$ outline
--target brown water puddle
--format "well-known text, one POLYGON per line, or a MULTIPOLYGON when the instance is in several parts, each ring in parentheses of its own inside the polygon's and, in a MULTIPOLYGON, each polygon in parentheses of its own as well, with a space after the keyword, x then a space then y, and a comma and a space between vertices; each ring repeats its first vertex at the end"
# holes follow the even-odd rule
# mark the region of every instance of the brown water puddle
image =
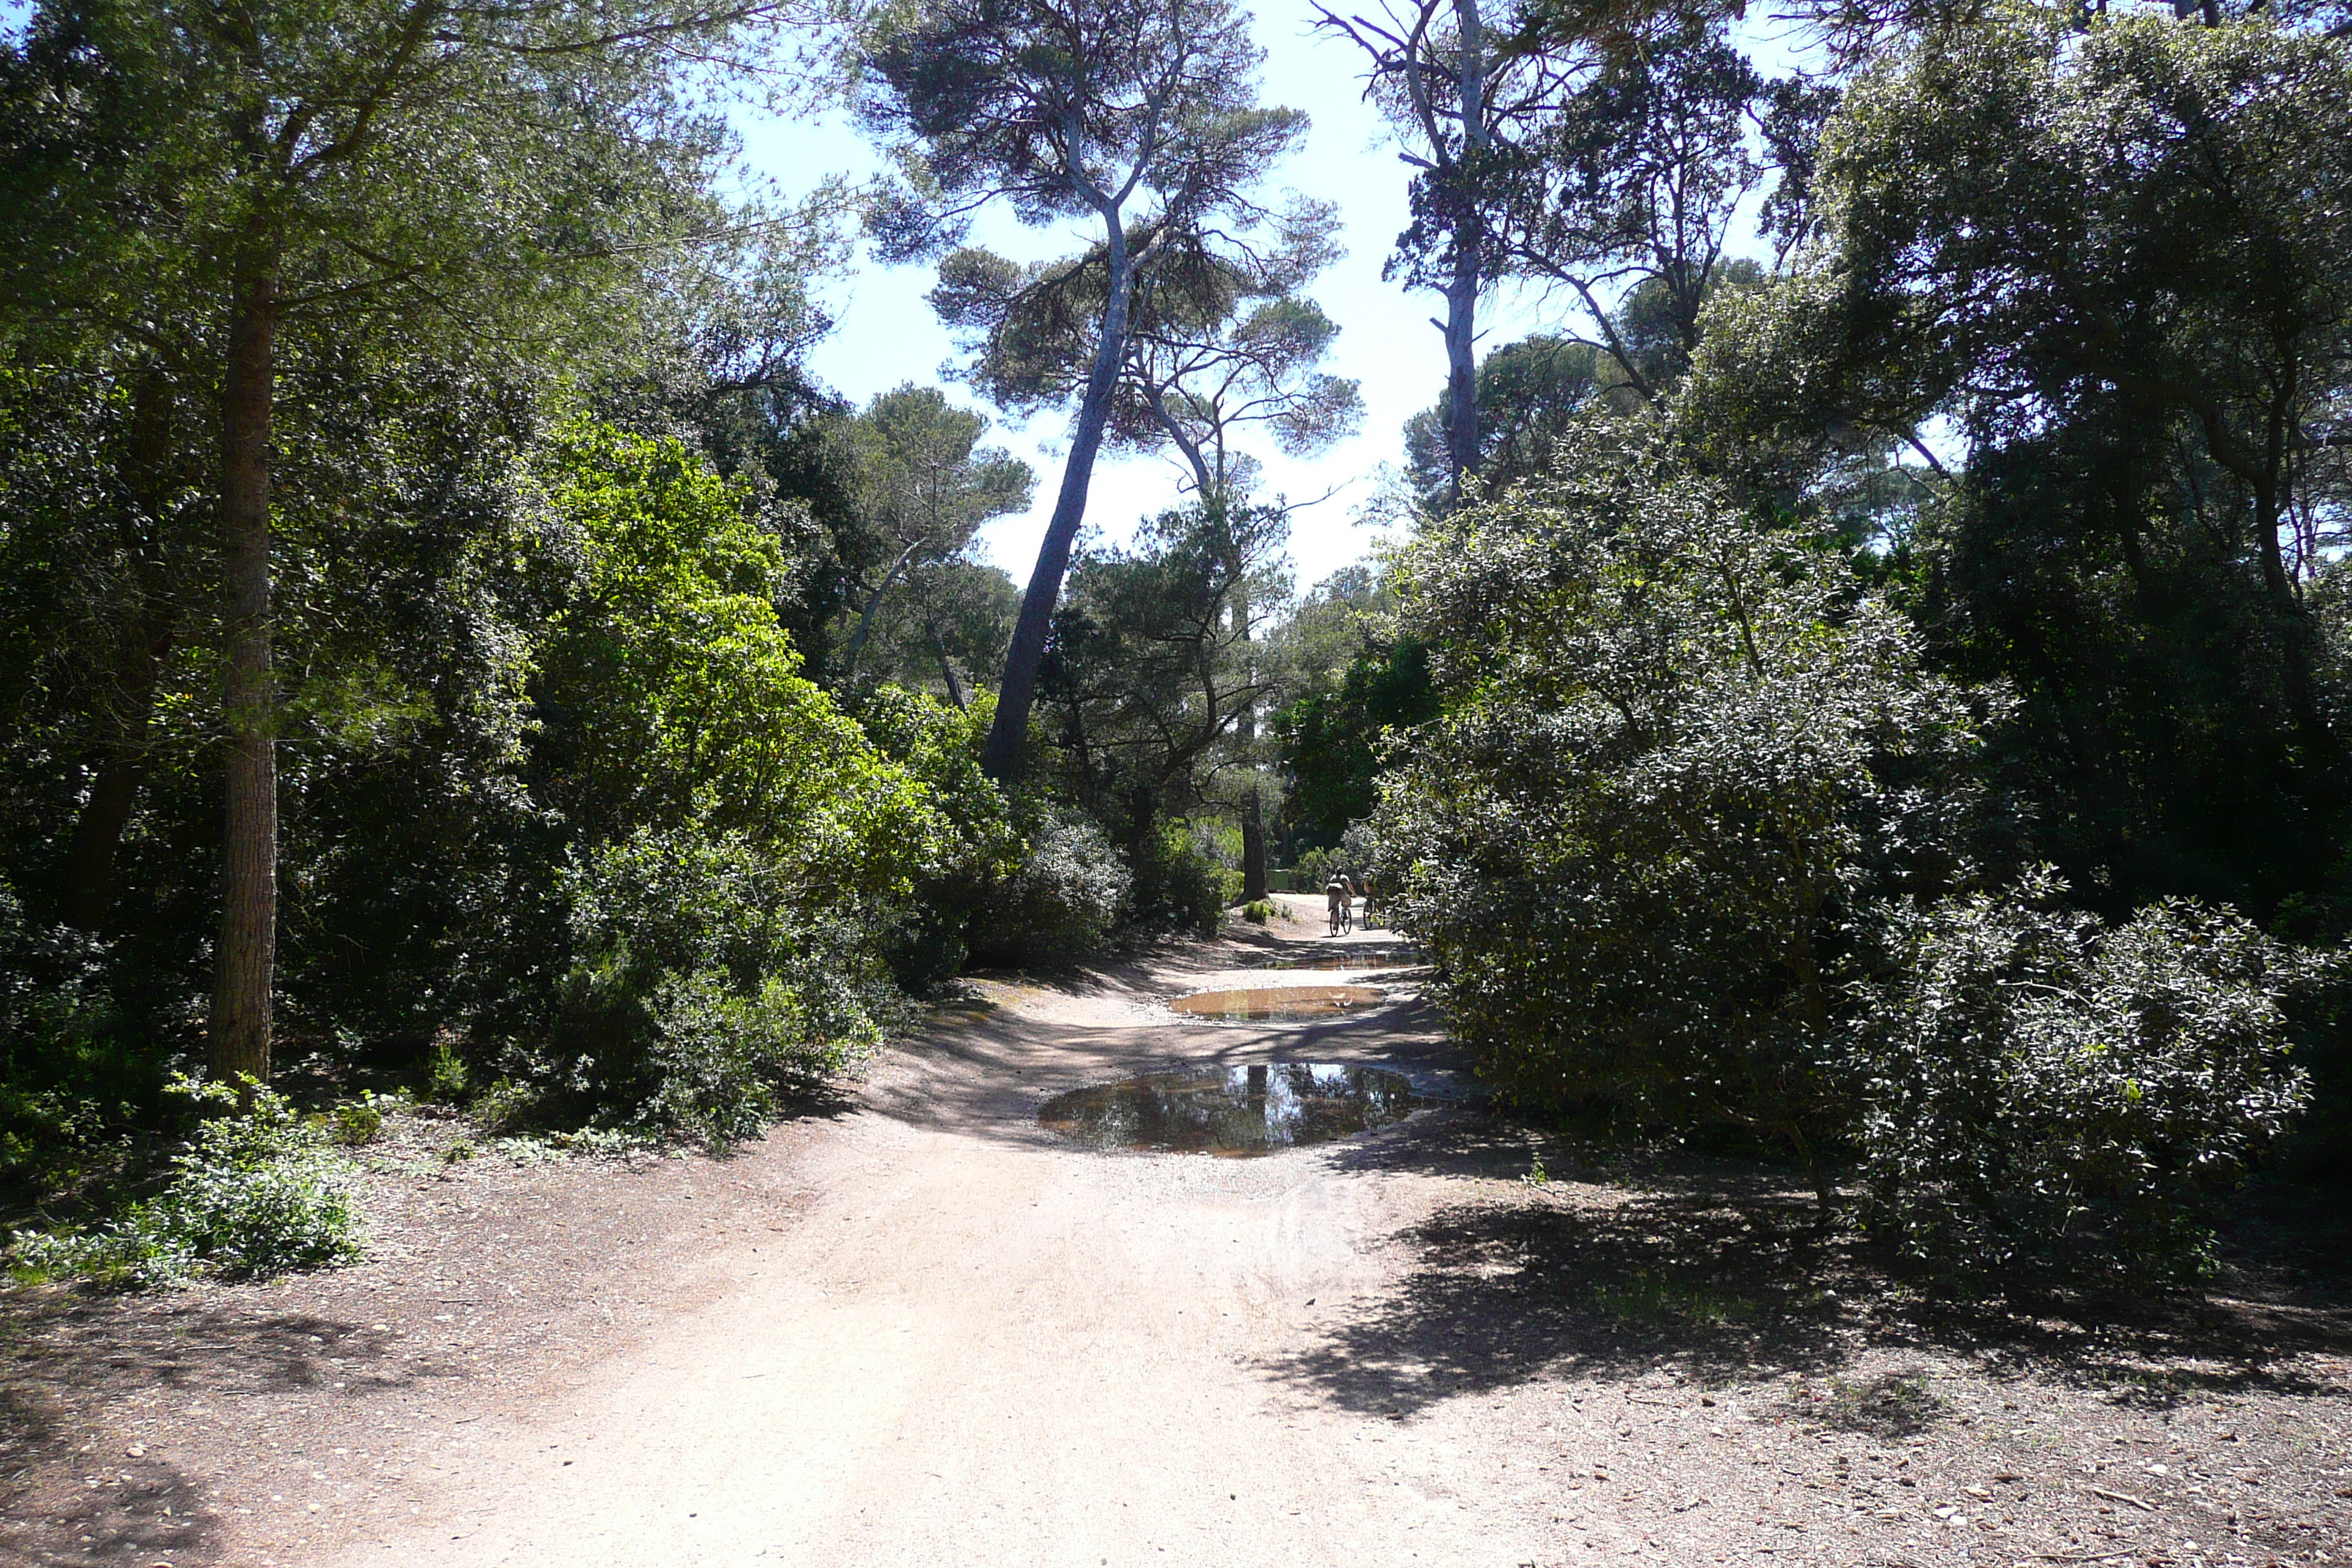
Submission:
POLYGON ((1379 989, 1359 985, 1303 985, 1211 991, 1174 998, 1169 1005, 1176 1012, 1232 1021, 1255 1021, 1318 1018, 1368 1006, 1384 1000, 1379 989))
POLYGON ((1415 1095, 1403 1074, 1351 1064, 1276 1062, 1247 1065, 1214 1066, 1160 1073, 1071 1091, 1051 1100, 1039 1111, 1041 1124, 1056 1134, 1095 1146, 1248 1156, 1339 1139, 1400 1121, 1427 1101, 1415 1095))

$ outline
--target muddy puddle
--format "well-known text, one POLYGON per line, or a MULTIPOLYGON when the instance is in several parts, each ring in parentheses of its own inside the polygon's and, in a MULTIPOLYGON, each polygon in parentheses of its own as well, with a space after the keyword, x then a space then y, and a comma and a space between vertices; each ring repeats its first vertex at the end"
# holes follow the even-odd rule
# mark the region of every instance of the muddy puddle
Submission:
POLYGON ((1208 991, 1174 998, 1168 1005, 1179 1013, 1233 1021, 1256 1021, 1323 1018, 1379 1004, 1384 997, 1379 989, 1359 985, 1306 985, 1208 991))
POLYGON ((1150 1075, 1065 1093, 1040 1109, 1040 1123, 1051 1131, 1090 1146, 1245 1156, 1332 1141, 1400 1121, 1427 1101, 1414 1095, 1403 1074, 1351 1064, 1277 1062, 1262 1064, 1204 1067, 1150 1075))

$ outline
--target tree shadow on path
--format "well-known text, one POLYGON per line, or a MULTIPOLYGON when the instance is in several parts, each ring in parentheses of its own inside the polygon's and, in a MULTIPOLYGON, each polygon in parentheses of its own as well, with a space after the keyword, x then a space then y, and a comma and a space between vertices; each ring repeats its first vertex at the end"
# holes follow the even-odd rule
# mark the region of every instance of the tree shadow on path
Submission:
POLYGON ((376 1394, 444 1373, 428 1365, 396 1365, 387 1336, 365 1326, 301 1312, 258 1312, 139 1300, 55 1288, 12 1291, 0 1305, 5 1354, 0 1358, 0 1468, 10 1477, 0 1490, 0 1564, 92 1561, 211 1561, 222 1551, 222 1522, 202 1499, 203 1481, 178 1463, 191 1433, 127 1422, 155 1394, 221 1403, 216 1414, 226 1418, 241 1399, 313 1392, 359 1380, 376 1394))
MULTIPOLYGON (((1264 1370, 1309 1397, 1360 1414, 1410 1415, 1446 1400, 1541 1380, 1633 1380, 1666 1362, 1701 1387, 1755 1383, 1790 1373, 1837 1381, 1866 1354, 1905 1351, 1971 1358, 1986 1373, 2098 1388, 2119 1402, 2159 1406, 2235 1391, 2300 1396, 2342 1392, 2324 1372, 2328 1358, 2352 1354, 2352 1279, 2311 1266, 2326 1253, 2326 1238, 2259 1237, 2238 1256, 2210 1295, 2130 1300, 1965 1297, 1895 1278, 1848 1233, 1819 1224, 1812 1201, 1768 1172, 1746 1179, 1714 1171, 1698 1179, 1659 1177, 1634 1188, 1565 1182, 1449 1205, 1398 1235, 1415 1260, 1395 1289, 1264 1370)), ((1811 1414, 1864 1431, 1902 1417, 1901 1393, 1855 1384, 1852 1409, 1811 1414)), ((1433 1157, 1420 1139, 1366 1150, 1356 1163, 1424 1165, 1433 1157)), ((1486 1159, 1525 1158, 1526 1143, 1497 1136, 1480 1149, 1486 1159)))

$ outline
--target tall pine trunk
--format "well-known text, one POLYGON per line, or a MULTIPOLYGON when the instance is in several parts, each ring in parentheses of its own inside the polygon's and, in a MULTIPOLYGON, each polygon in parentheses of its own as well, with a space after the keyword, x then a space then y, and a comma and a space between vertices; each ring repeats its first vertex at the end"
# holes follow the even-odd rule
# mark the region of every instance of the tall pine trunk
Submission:
POLYGON ((1479 186, 1486 178, 1485 66, 1482 20, 1477 0, 1455 0, 1459 51, 1457 73, 1463 141, 1454 172, 1452 265, 1445 292, 1447 312, 1444 333, 1448 360, 1447 426, 1451 500, 1460 504, 1466 477, 1476 474, 1480 459, 1476 406, 1475 311, 1480 287, 1485 224, 1479 186))
POLYGON ((982 755, 984 773, 1002 784, 1017 783, 1025 763, 1027 723, 1055 610, 1077 532, 1083 521, 1090 479, 1121 368, 1129 319, 1133 270, 1119 216, 1108 214, 1109 284, 1096 351, 1056 501, 1009 647, 992 728, 982 755))
POLYGON ((278 321, 278 257, 273 247, 256 244, 241 253, 235 269, 226 370, 221 390, 223 459, 219 516, 221 529, 226 806, 221 918, 209 1035, 209 1063, 215 1076, 267 1079, 270 1064, 276 907, 277 788, 274 750, 276 710, 271 654, 269 533, 270 442, 274 386, 274 341, 278 321))
MULTIPOLYGON (((1261 795, 1257 779, 1257 738, 1256 703, 1254 697, 1244 701, 1236 720, 1236 733, 1251 775, 1241 815, 1244 901, 1254 902, 1267 897, 1269 876, 1261 795)), ((1227 568, 1234 584, 1233 628, 1245 658, 1243 674, 1245 689, 1255 691, 1255 670, 1248 658, 1252 641, 1253 623, 1244 563, 1241 558, 1237 536, 1229 525, 1225 537, 1232 543, 1227 568)))
POLYGON ((920 541, 907 545, 869 598, 841 661, 841 675, 845 680, 853 673, 857 660, 867 639, 882 602, 888 590, 905 570, 920 546, 920 541))

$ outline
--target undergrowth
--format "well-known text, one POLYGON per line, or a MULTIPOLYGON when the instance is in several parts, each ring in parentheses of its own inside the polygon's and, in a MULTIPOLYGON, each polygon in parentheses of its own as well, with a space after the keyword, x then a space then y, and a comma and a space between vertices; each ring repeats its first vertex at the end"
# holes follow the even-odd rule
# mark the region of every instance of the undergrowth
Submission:
POLYGON ((20 1281, 78 1278, 129 1289, 171 1284, 203 1276, 268 1278, 301 1268, 354 1261, 360 1254, 360 1228, 347 1180, 328 1149, 322 1128, 299 1115, 285 1097, 248 1079, 239 1088, 181 1078, 169 1091, 215 1113, 201 1121, 188 1147, 172 1160, 170 1179, 154 1197, 133 1203, 94 1229, 14 1230, 7 1250, 11 1269, 20 1281))

